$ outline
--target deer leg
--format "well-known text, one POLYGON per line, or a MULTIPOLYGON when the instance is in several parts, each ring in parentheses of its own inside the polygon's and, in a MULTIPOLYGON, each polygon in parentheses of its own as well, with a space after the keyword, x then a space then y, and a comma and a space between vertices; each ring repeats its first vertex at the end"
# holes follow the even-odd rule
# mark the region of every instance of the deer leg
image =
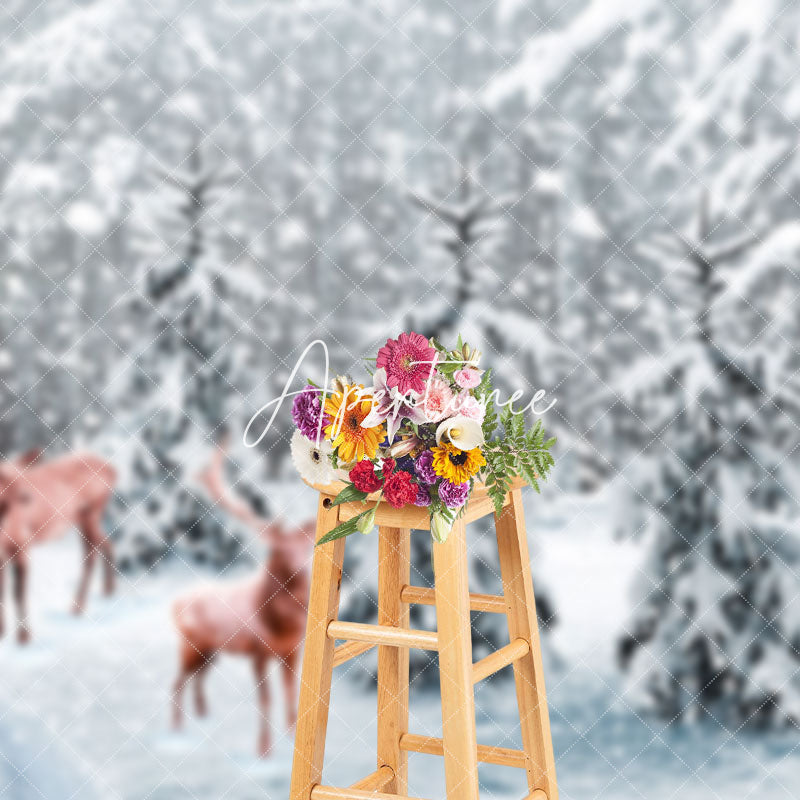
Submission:
POLYGON ((282 677, 286 707, 287 723, 287 729, 292 730, 297 722, 297 670, 298 652, 294 651, 285 658, 282 669, 282 677))
POLYGON ((112 546, 109 536, 105 532, 102 526, 102 521, 106 502, 92 509, 85 514, 81 524, 81 528, 86 539, 92 543, 96 552, 100 554, 102 561, 104 578, 103 583, 103 594, 110 595, 114 592, 116 574, 112 546))
POLYGON ((269 708, 270 704, 269 687, 267 676, 267 658, 260 655, 255 657, 254 668, 258 699, 259 723, 258 752, 260 757, 267 757, 271 748, 271 739, 269 721, 269 708))
POLYGON ((18 549, 12 558, 12 563, 14 584, 13 588, 18 620, 17 639, 20 644, 27 643, 30 639, 30 631, 27 616, 27 587, 29 564, 27 553, 23 549, 18 549))
POLYGON ((105 503, 96 513, 93 517, 93 523, 98 543, 98 549, 101 554, 103 563, 103 593, 107 596, 114 594, 116 582, 116 570, 111 539, 102 526, 102 520, 105 508, 105 503))
POLYGON ((116 586, 116 566, 114 560, 112 545, 108 535, 103 535, 100 545, 100 550, 103 558, 104 576, 104 583, 103 588, 104 594, 108 596, 114 593, 116 586))
POLYGON ((8 560, 5 554, 0 554, 0 638, 4 635, 5 631, 5 567, 8 560))
POLYGON ((73 614, 80 615, 84 610, 85 606, 92 573, 97 554, 97 550, 86 525, 82 521, 79 529, 82 537, 84 548, 84 554, 82 564, 82 570, 73 606, 73 614))
POLYGON ((172 725, 175 730, 181 729, 183 720, 183 694, 187 684, 203 665, 208 663, 207 656, 187 640, 183 640, 180 653, 180 664, 178 674, 173 689, 173 710, 172 725))
POLYGON ((211 662, 211 656, 207 656, 197 669, 194 676, 194 691, 195 709, 198 716, 205 717, 208 712, 208 707, 206 697, 204 684, 206 675, 211 662))

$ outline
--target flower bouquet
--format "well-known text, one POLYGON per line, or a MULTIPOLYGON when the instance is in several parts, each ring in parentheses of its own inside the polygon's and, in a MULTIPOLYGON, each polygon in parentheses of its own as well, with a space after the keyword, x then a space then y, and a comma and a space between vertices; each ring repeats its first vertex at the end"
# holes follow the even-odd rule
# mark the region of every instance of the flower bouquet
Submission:
POLYGON ((539 490, 538 482, 546 476, 554 462, 550 451, 555 439, 546 439, 541 421, 526 431, 522 414, 513 412, 510 402, 498 412, 497 392, 491 388, 491 371, 478 368, 480 353, 458 339, 457 348, 449 351, 436 341, 412 332, 387 341, 377 354, 370 388, 339 376, 328 389, 309 383, 293 400, 292 417, 297 428, 291 442, 292 458, 302 477, 312 484, 327 484, 338 478, 348 483, 332 503, 360 502, 369 507, 320 538, 320 544, 358 531, 367 535, 373 529, 377 504, 367 500, 372 493, 398 509, 410 504, 430 508, 430 530, 435 541, 445 541, 456 519, 463 513, 476 481, 482 481, 499 514, 513 478, 519 476, 539 490))

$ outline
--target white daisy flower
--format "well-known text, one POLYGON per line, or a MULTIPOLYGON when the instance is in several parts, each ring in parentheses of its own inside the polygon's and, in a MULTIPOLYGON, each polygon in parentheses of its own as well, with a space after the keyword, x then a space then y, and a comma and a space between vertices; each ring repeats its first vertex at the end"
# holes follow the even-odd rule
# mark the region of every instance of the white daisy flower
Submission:
POLYGON ((325 440, 321 441, 318 448, 315 443, 304 436, 298 428, 292 436, 290 444, 291 458, 297 470, 303 479, 312 484, 330 484, 335 478, 334 471, 330 459, 332 448, 330 442, 325 440))

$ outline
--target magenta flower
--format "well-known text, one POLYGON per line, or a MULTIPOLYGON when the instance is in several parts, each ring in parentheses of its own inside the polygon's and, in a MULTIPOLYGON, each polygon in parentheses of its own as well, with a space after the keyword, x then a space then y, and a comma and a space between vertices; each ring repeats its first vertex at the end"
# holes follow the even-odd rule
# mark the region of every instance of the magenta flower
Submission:
POLYGON ((468 498, 470 490, 470 486, 469 482, 457 483, 453 483, 443 478, 438 488, 439 496, 448 508, 458 508, 464 505, 468 498))
POLYGON ((433 454, 431 450, 425 450, 415 459, 414 466, 414 471, 421 482, 430 485, 434 484, 438 479, 438 477, 433 469, 433 454))
POLYGON ((420 507, 427 507, 431 505, 431 498, 427 486, 417 485, 417 496, 413 504, 420 507))
POLYGON ((316 441, 318 434, 330 421, 330 417, 322 412, 321 391, 311 385, 307 385, 302 392, 294 396, 291 414, 294 423, 304 436, 309 440, 316 441), (320 418, 322 418, 321 429, 320 426, 320 418))
POLYGON ((455 371, 453 376, 456 383, 459 387, 466 389, 474 388, 480 384, 481 377, 484 371, 469 367, 468 367, 455 371))
POLYGON ((389 339, 383 347, 379 349, 375 366, 385 368, 388 387, 397 389, 403 396, 411 392, 422 393, 434 367, 436 352, 423 335, 412 332, 402 334, 395 340, 389 339))

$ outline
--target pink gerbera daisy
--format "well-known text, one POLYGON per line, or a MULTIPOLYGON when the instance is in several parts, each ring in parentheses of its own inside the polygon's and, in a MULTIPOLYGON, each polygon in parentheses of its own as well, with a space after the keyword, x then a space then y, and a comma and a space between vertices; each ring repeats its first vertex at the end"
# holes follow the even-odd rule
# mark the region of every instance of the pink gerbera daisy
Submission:
POLYGON ((402 334, 395 340, 389 339, 384 347, 380 348, 377 355, 376 366, 385 368, 388 386, 392 388, 396 387, 401 394, 406 395, 410 392, 422 393, 425 389, 425 385, 432 372, 436 352, 423 335, 412 332, 402 334))

